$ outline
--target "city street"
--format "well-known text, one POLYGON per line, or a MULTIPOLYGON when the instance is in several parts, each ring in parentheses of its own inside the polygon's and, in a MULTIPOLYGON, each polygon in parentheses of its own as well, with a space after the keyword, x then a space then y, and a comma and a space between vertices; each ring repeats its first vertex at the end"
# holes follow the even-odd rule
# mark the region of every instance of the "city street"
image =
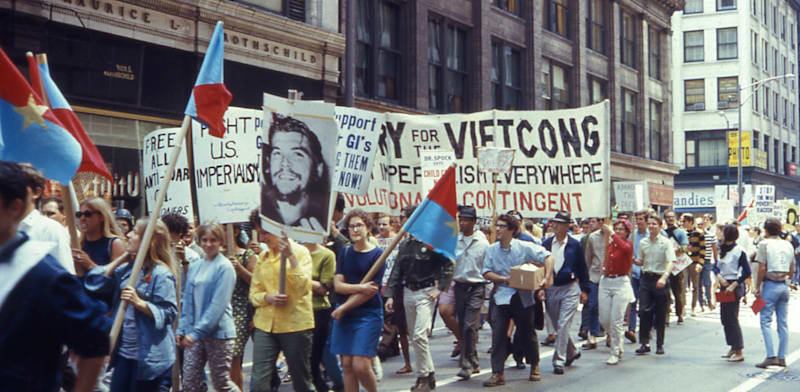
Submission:
MULTIPOLYGON (((598 350, 582 351, 582 357, 560 377, 552 373, 552 347, 540 346, 542 382, 527 382, 528 370, 518 370, 513 367, 514 362, 510 358, 505 373, 507 385, 491 389, 502 391, 570 391, 591 390, 595 392, 632 390, 661 391, 800 391, 800 293, 793 291, 789 305, 789 324, 790 340, 786 369, 774 368, 764 371, 753 366, 765 358, 765 352, 758 319, 749 308, 741 307, 740 314, 745 343, 745 361, 741 363, 729 363, 719 357, 728 350, 719 318, 719 309, 686 317, 684 325, 676 326, 674 313, 666 333, 665 356, 652 355, 638 356, 633 352, 639 346, 626 341, 624 357, 618 366, 605 365, 609 350, 600 342, 598 350)), ((441 319, 437 317, 437 323, 431 343, 436 370, 437 390, 453 391, 483 388, 482 383, 490 377, 489 356, 486 352, 491 344, 489 324, 480 331, 479 354, 482 372, 467 381, 460 381, 455 376, 458 371, 457 362, 448 358, 452 348, 453 336, 441 325, 441 319)), ((396 375, 395 371, 402 367, 402 357, 393 357, 383 363, 384 378, 379 384, 380 391, 408 391, 414 382, 416 375, 396 375)), ((245 380, 249 380, 249 364, 251 352, 249 348, 245 362, 245 380)), ((580 316, 576 314, 573 335, 576 340, 580 316)), ((282 384, 280 391, 292 391, 291 384, 282 384)), ((541 331, 537 331, 540 342, 546 337, 541 331)), ((689 300, 692 294, 686 293, 689 300)))

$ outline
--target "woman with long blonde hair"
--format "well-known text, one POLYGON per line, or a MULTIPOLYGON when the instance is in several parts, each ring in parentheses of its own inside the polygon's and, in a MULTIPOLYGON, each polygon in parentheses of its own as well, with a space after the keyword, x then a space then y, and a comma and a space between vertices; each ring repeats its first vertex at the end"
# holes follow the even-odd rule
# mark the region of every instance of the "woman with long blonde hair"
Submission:
POLYGON ((171 264, 169 231, 164 223, 157 217, 151 242, 145 250, 144 262, 135 285, 130 283, 131 272, 149 219, 145 218, 138 221, 134 228, 128 235, 127 249, 128 257, 122 258, 104 266, 97 266, 89 271, 84 284, 89 291, 100 293, 114 293, 114 309, 124 300, 127 304, 123 324, 116 348, 111 357, 113 372, 110 390, 114 392, 129 391, 158 391, 161 385, 171 381, 171 370, 175 360, 175 341, 172 324, 177 315, 176 279, 171 264))
POLYGON ((79 222, 78 227, 82 234, 81 249, 73 249, 72 253, 78 275, 82 275, 98 266, 106 265, 121 256, 125 249, 125 243, 107 200, 97 197, 85 199, 80 205, 80 210, 75 214, 79 222))

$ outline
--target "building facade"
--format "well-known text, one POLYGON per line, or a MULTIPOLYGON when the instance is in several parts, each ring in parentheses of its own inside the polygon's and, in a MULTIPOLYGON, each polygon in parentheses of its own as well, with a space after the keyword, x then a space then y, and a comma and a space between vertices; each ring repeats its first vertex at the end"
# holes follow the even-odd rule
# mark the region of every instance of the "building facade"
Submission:
MULTIPOLYGON (((428 0, 406 1, 380 0, 355 0, 357 7, 356 106, 372 110, 403 111, 422 113, 473 112, 495 108, 504 109, 549 110, 583 106, 609 99, 611 104, 612 158, 612 181, 648 180, 651 202, 664 207, 672 206, 673 179, 679 168, 673 164, 672 143, 671 26, 671 16, 681 5, 677 0, 534 0, 530 1, 428 0)), ((341 2, 343 16, 347 2, 341 2)))
POLYGON ((744 197, 744 204, 748 203, 752 185, 771 184, 776 186, 776 198, 800 199, 800 180, 795 167, 800 161, 798 123, 798 79, 779 76, 789 74, 797 75, 798 53, 798 12, 800 4, 797 0, 686 0, 684 10, 673 14, 673 88, 675 95, 673 110, 675 161, 682 169, 676 179, 675 207, 680 211, 713 212, 717 200, 729 198, 736 204, 738 197, 737 189, 739 108, 741 103, 741 116, 744 197))
POLYGON ((263 92, 286 96, 288 88, 304 92, 305 99, 321 99, 335 101, 339 93, 340 58, 344 55, 345 39, 339 32, 339 1, 316 0, 238 1, 201 0, 0 0, 0 45, 24 73, 27 68, 25 51, 48 54, 51 73, 107 162, 115 178, 114 186, 104 182, 89 184, 97 195, 109 194, 114 201, 124 201, 126 207, 136 211, 144 202, 139 174, 142 140, 147 133, 159 128, 180 126, 184 109, 216 22, 221 19, 225 24, 225 84, 234 96, 231 106, 261 108, 263 92))

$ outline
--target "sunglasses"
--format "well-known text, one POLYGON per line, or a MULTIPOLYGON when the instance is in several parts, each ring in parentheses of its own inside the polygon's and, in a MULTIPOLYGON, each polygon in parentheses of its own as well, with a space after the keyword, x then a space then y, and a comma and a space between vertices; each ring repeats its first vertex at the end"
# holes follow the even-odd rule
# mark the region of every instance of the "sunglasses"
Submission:
POLYGON ((79 219, 82 217, 86 217, 89 218, 92 216, 96 214, 99 214, 99 212, 95 211, 77 211, 75 214, 76 218, 79 219))

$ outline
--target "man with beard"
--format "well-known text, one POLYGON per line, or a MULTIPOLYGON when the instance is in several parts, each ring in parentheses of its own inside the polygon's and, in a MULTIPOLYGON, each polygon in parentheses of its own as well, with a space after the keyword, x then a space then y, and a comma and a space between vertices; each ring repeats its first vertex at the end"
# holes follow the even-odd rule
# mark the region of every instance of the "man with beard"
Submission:
POLYGON ((299 226, 304 229, 320 232, 324 231, 329 207, 328 198, 330 185, 328 169, 323 159, 322 149, 318 138, 305 123, 294 118, 273 113, 273 120, 268 132, 268 143, 262 147, 262 174, 261 211, 262 215, 274 221, 290 226, 299 226))

